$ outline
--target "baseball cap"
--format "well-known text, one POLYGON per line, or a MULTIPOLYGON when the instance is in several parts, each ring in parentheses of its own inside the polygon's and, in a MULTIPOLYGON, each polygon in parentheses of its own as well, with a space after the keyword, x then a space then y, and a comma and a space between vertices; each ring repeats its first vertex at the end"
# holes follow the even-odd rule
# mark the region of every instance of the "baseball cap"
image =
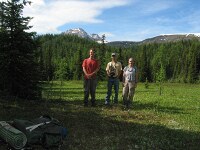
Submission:
POLYGON ((112 53, 111 56, 112 58, 112 56, 116 56, 116 53, 112 53))

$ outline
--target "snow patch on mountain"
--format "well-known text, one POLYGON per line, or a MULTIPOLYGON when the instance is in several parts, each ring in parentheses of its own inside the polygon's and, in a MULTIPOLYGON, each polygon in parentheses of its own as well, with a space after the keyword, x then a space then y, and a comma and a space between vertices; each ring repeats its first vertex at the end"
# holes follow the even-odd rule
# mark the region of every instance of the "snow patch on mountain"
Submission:
POLYGON ((65 34, 76 35, 83 38, 89 38, 90 36, 86 33, 88 32, 86 32, 81 28, 77 28, 73 29, 70 29, 63 33, 65 34))
POLYGON ((177 35, 189 37, 187 36, 193 36, 200 37, 200 33, 176 33, 174 34, 160 34, 160 36, 172 36, 177 35))
POLYGON ((73 35, 77 35, 79 37, 83 38, 90 39, 99 43, 102 43, 102 38, 97 34, 93 34, 89 35, 86 31, 81 28, 77 28, 73 29, 70 29, 63 33, 66 34, 73 35))

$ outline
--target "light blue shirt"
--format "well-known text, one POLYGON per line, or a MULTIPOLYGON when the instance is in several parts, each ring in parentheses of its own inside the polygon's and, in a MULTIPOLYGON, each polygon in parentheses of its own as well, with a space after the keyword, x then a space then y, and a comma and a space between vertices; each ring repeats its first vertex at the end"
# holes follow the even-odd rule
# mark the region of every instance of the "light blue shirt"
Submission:
POLYGON ((136 81, 136 67, 132 67, 126 66, 128 67, 125 67, 123 71, 124 71, 125 82, 126 81, 131 82, 136 81))

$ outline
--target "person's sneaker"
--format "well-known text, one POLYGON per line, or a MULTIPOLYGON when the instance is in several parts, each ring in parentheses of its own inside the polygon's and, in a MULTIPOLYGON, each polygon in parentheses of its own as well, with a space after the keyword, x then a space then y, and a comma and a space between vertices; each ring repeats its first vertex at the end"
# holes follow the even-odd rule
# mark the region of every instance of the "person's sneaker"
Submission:
POLYGON ((105 104, 106 106, 110 106, 110 103, 106 101, 105 100, 105 104))

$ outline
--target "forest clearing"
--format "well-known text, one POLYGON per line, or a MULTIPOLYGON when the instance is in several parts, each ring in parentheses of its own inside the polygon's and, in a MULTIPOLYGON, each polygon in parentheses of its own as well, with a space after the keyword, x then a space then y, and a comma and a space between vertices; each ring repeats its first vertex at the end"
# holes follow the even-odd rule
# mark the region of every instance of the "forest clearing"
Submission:
MULTIPOLYGON (((16 118, 21 119, 32 119, 47 114, 57 119, 62 122, 68 131, 67 137, 62 148, 72 150, 81 149, 85 150, 92 149, 102 150, 103 149, 171 149, 198 149, 200 141, 200 98, 199 94, 200 84, 194 84, 164 83, 162 93, 160 96, 158 84, 150 84, 147 89, 143 83, 139 83, 136 92, 132 107, 128 110, 125 110, 120 97, 120 103, 109 108, 103 105, 106 93, 106 82, 99 82, 97 88, 96 94, 97 102, 97 107, 92 107, 90 106, 86 108, 83 105, 83 86, 82 81, 64 81, 61 88, 60 83, 55 81, 50 84, 43 85, 43 98, 48 96, 48 100, 38 101, 23 101, 11 99, 4 101, 1 100, 0 110, 0 116, 1 120, 12 120, 16 118)), ((119 95, 120 95, 122 89, 121 85, 119 95)), ((6 146, 1 144, 0 149, 2 146, 6 146)))

